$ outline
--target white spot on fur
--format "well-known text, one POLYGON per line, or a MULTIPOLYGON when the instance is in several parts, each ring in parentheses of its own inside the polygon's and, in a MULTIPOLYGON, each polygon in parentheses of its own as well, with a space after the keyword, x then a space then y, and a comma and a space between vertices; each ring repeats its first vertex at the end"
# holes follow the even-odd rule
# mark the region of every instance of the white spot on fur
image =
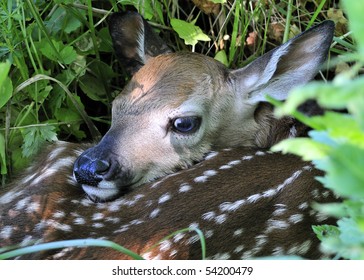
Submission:
POLYGON ((320 191, 317 189, 315 189, 311 191, 312 196, 316 199, 318 199, 320 196, 320 191))
POLYGON ((100 220, 104 218, 104 214, 102 213, 94 213, 92 217, 92 220, 95 221, 100 220))
POLYGON ((213 211, 209 211, 211 212, 207 212, 202 215, 202 219, 208 221, 210 221, 214 219, 216 215, 217 214, 213 211))
POLYGON ((94 223, 93 222, 92 227, 97 228, 103 228, 104 226, 104 224, 100 223, 94 223))
POLYGON ((171 249, 172 245, 172 242, 169 240, 165 240, 161 242, 159 246, 160 251, 165 252, 171 249))
POLYGON ((78 217, 74 219, 73 223, 77 225, 82 225, 86 224, 86 223, 85 219, 81 217, 78 217))
POLYGON ((11 226, 6 226, 2 228, 0 232, 0 237, 3 239, 9 239, 11 236, 13 232, 13 227, 11 226))
POLYGON ((75 247, 68 247, 63 249, 58 253, 53 255, 53 259, 61 259, 65 257, 65 255, 73 250, 74 250, 75 247))
POLYGON ((205 160, 209 160, 213 158, 219 154, 219 153, 215 151, 213 151, 209 152, 205 157, 205 160))
POLYGON ((194 182, 199 183, 205 183, 207 181, 208 177, 209 176, 199 176, 195 178, 194 177, 194 182))
POLYGON ((213 260, 229 260, 231 257, 230 253, 226 253, 228 252, 224 253, 220 253, 216 254, 213 256, 212 257, 213 260))
POLYGON ((159 198, 158 203, 161 204, 162 204, 171 199, 171 197, 170 193, 166 193, 164 194, 159 198))
POLYGON ((183 184, 181 184, 179 190, 180 193, 184 193, 189 191, 193 188, 191 186, 185 183, 183 184))
POLYGON ((149 217, 151 218, 155 218, 159 215, 160 211, 160 210, 161 209, 157 208, 155 209, 150 213, 149 217))
POLYGON ((255 237, 256 241, 256 247, 260 247, 264 245, 268 242, 268 239, 266 235, 262 234, 263 235, 259 235, 255 237))
POLYGON ((262 156, 266 155, 266 152, 260 151, 258 151, 254 154, 258 156, 262 156))
POLYGON ((30 203, 31 199, 31 197, 29 196, 27 197, 26 197, 18 201, 15 207, 16 210, 22 210, 30 203))
POLYGON ((238 229, 234 231, 233 236, 235 237, 239 237, 243 234, 244 230, 245 229, 240 228, 242 229, 238 229))
POLYGON ((244 250, 244 245, 240 245, 236 247, 233 252, 235 253, 239 253, 244 250))
POLYGON ((269 219, 267 222, 268 227, 267 232, 267 233, 271 232, 275 230, 283 230, 288 228, 289 226, 289 225, 286 221, 282 220, 269 219))
POLYGON ((120 218, 116 217, 107 217, 106 216, 105 221, 110 222, 116 224, 120 222, 120 218))
POLYGON ((27 207, 26 212, 29 214, 36 212, 38 212, 38 211, 40 208, 41 207, 39 202, 31 202, 27 207))
POLYGON ((226 214, 223 214, 219 215, 215 217, 215 221, 217 224, 221 224, 223 223, 227 220, 227 216, 226 214))
POLYGON ((284 249, 282 247, 278 246, 279 247, 275 247, 272 252, 272 255, 277 256, 278 256, 284 255, 284 249))
POLYGON ((241 257, 241 259, 251 259, 253 257, 253 253, 252 250, 249 250, 245 251, 241 257))
POLYGON ((286 205, 282 204, 276 204, 274 205, 276 209, 274 211, 272 214, 274 216, 279 216, 284 214, 287 210, 286 205))
POLYGON ((24 246, 33 245, 34 243, 33 237, 29 235, 26 235, 23 239, 21 243, 19 244, 22 246, 24 246))
POLYGON ((289 136, 287 137, 292 138, 296 137, 297 133, 297 130, 294 124, 290 129, 289 136))
POLYGON ((173 241, 176 243, 177 243, 182 240, 185 236, 185 234, 183 233, 178 233, 173 237, 173 241))
POLYGON ((173 258, 177 255, 178 251, 174 249, 174 250, 171 251, 169 255, 172 259, 173 258))
POLYGON ((254 157, 250 155, 251 156, 244 156, 243 155, 242 160, 247 161, 252 159, 254 157))
POLYGON ((262 196, 262 195, 258 193, 259 194, 254 194, 248 197, 247 200, 249 203, 254 203, 258 201, 262 196))
POLYGON ((199 228, 199 224, 196 222, 194 222, 189 225, 190 230, 195 230, 193 229, 199 228))
POLYGON ((144 221, 139 219, 134 219, 136 220, 133 220, 128 224, 133 225, 138 225, 144 223, 144 221))
POLYGON ((289 222, 295 224, 300 222, 303 221, 303 214, 295 214, 291 215, 288 219, 289 222))
POLYGON ((301 210, 304 210, 308 208, 309 206, 308 202, 304 202, 302 203, 297 207, 301 210))
POLYGON ((209 176, 215 176, 217 173, 217 171, 213 170, 208 170, 204 171, 203 175, 211 177, 209 176))
POLYGON ((328 219, 329 217, 329 216, 323 213, 317 212, 316 215, 316 217, 315 217, 318 222, 322 222, 328 219))
POLYGON ((198 236, 197 234, 193 236, 188 239, 187 244, 193 244, 199 241, 200 241, 199 234, 198 236))
POLYGON ((58 210, 51 216, 56 219, 65 217, 65 212, 63 211, 58 210))
POLYGON ((94 203, 88 199, 85 198, 80 201, 81 205, 85 206, 86 207, 90 206, 94 203))
POLYGON ((120 200, 116 200, 110 203, 108 209, 108 211, 113 212, 117 212, 121 209, 120 208, 124 201, 124 199, 118 199, 120 200))
POLYGON ((230 161, 228 164, 228 165, 233 166, 235 166, 241 164, 241 160, 232 160, 234 161, 230 161))
POLYGON ((56 221, 52 219, 50 219, 46 221, 47 225, 48 225, 56 229, 66 232, 71 232, 72 230, 71 226, 67 224, 63 224, 56 221))
POLYGON ((223 165, 218 168, 221 170, 231 169, 233 167, 229 165, 223 165))
POLYGON ((211 238, 213 236, 214 232, 213 230, 208 230, 204 233, 204 237, 207 238, 211 238))

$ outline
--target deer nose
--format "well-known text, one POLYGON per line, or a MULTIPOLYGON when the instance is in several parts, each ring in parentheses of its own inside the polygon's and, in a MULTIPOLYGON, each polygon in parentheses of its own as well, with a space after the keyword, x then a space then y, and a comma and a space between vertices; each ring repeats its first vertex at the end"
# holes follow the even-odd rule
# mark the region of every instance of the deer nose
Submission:
POLYGON ((74 176, 78 183, 93 186, 97 186, 99 182, 103 180, 108 177, 111 170, 111 165, 110 161, 101 159, 92 159, 85 155, 81 155, 76 161, 73 168, 74 176))

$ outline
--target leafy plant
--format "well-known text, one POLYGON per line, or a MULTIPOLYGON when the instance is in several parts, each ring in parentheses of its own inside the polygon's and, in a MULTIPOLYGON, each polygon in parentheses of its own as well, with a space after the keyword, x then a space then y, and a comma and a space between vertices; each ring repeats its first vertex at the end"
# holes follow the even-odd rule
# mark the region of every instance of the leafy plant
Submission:
POLYGON ((344 200, 340 203, 314 206, 321 212, 338 218, 337 226, 314 226, 313 229, 321 241, 323 250, 334 255, 339 258, 352 259, 364 259, 364 126, 364 76, 357 75, 364 65, 364 26, 361 21, 364 8, 357 0, 343 0, 342 3, 349 17, 349 23, 357 44, 357 52, 346 54, 342 59, 351 62, 353 66, 335 77, 332 82, 315 82, 301 88, 294 90, 285 104, 281 105, 277 111, 278 115, 292 114, 314 129, 310 134, 310 138, 304 139, 289 139, 275 146, 274 150, 294 153, 301 156, 307 160, 312 160, 317 168, 325 171, 325 176, 319 179, 326 187, 332 190, 344 200), (305 117, 298 113, 296 109, 299 104, 308 99, 315 99, 320 105, 328 110, 323 116, 305 117))

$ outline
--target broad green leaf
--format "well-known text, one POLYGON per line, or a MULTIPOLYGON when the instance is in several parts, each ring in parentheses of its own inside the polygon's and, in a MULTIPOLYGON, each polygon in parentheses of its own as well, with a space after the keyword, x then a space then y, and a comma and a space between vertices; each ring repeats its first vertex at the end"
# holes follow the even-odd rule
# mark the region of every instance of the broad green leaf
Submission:
POLYGON ((319 142, 324 143, 324 142, 320 140, 324 133, 325 135, 327 144, 331 144, 343 142, 349 142, 355 144, 364 148, 364 132, 361 128, 356 120, 352 116, 348 114, 332 112, 328 111, 322 116, 311 117, 312 124, 315 123, 316 127, 320 127, 321 132, 313 131, 310 132, 310 137, 319 142))
POLYGON ((364 199, 364 174, 363 170, 364 164, 364 150, 356 146, 347 144, 344 144, 331 151, 327 161, 319 163, 319 167, 326 172, 325 180, 325 184, 337 193, 342 196, 355 199, 364 199))
POLYGON ((353 219, 347 218, 343 218, 337 222, 341 233, 340 236, 341 240, 345 243, 349 245, 351 245, 362 244, 364 247, 364 231, 361 231, 357 224, 353 219))
MULTIPOLYGON (((52 14, 50 18, 46 21, 45 20, 45 25, 48 30, 49 34, 55 34, 62 30, 63 31, 69 34, 70 33, 74 31, 75 31, 82 26, 80 19, 76 17, 75 14, 69 12, 69 10, 61 6, 65 5, 64 0, 62 4, 63 5, 58 5, 54 12, 52 14)), ((87 13, 79 8, 77 11, 77 16, 86 19, 85 14, 87 13)), ((68 1, 72 3, 75 1, 68 1)))
POLYGON ((13 89, 12 82, 8 75, 10 68, 11 64, 7 61, 8 62, 0 63, 0 108, 1 108, 8 102, 12 95, 13 89))
POLYGON ((312 228, 319 240, 323 240, 324 238, 331 237, 336 237, 338 236, 340 232, 338 228, 336 226, 328 225, 318 225, 316 226, 312 226, 312 228))
POLYGON ((364 55, 364 23, 363 18, 364 10, 364 6, 362 1, 354 0, 342 0, 342 3, 347 13, 349 18, 349 22, 350 30, 353 31, 354 37, 356 38, 358 46, 358 49, 361 54, 364 55))
POLYGON ((229 66, 228 63, 229 65, 227 57, 225 50, 222 50, 220 51, 216 54, 214 58, 218 61, 222 63, 227 67, 229 66))
POLYGON ((277 109, 277 115, 285 115, 294 113, 297 107, 307 100, 312 99, 316 99, 320 105, 325 108, 338 109, 346 109, 348 103, 356 97, 364 95, 364 77, 360 77, 353 80, 348 79, 342 80, 338 79, 332 83, 312 82, 304 86, 293 89, 290 94, 287 100, 282 107, 277 109))
POLYGON ((210 38, 205 34, 203 32, 200 28, 200 27, 196 26, 194 22, 189 23, 185 21, 177 19, 171 19, 171 23, 172 27, 185 42, 185 44, 194 46, 195 45, 200 41, 210 41, 210 38))
POLYGON ((282 141, 272 147, 271 150, 275 152, 290 153, 297 155, 303 158, 303 160, 309 161, 324 158, 327 154, 330 149, 330 147, 324 144, 316 142, 311 139, 307 138, 291 138, 282 141))
POLYGON ((48 41, 43 42, 39 49, 40 49, 41 53, 49 59, 56 62, 59 62, 58 57, 61 57, 62 61, 59 61, 62 63, 69 64, 75 61, 77 57, 77 53, 76 52, 72 46, 66 46, 60 41, 52 40, 52 43, 55 48, 55 51, 52 47, 48 41), (58 52, 58 56, 56 52, 56 50, 58 52))

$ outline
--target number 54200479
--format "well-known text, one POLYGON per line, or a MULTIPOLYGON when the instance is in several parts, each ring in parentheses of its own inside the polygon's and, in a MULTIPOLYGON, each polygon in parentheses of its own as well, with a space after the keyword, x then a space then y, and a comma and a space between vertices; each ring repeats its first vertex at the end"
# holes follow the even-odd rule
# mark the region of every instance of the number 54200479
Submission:
POLYGON ((253 272, 253 267, 206 267, 206 275, 251 275, 253 272))

